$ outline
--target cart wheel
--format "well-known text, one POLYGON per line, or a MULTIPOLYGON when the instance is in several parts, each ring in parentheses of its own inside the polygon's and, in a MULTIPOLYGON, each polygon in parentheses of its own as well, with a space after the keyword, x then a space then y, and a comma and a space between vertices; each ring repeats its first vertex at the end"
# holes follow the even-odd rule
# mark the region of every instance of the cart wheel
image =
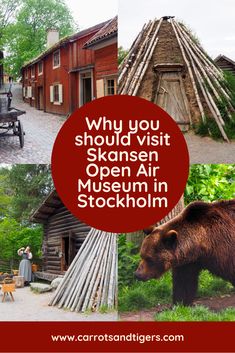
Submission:
POLYGON ((18 134, 20 142, 20 147, 23 148, 24 144, 24 136, 23 123, 22 125, 21 121, 18 121, 18 134))

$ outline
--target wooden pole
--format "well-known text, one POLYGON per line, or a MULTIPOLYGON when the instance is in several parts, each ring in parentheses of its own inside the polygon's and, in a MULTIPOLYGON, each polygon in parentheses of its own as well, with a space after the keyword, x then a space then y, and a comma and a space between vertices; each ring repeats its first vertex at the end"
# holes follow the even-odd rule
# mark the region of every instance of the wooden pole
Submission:
POLYGON ((117 234, 100 231, 93 229, 91 229, 76 256, 65 275, 49 305, 58 305, 59 308, 66 308, 74 311, 98 310, 102 304, 110 309, 115 308, 117 301, 117 272, 116 268, 117 264, 117 251, 116 246, 117 234))
POLYGON ((201 116, 203 122, 205 122, 205 114, 203 106, 200 98, 195 80, 193 74, 190 62, 189 61, 187 58, 186 54, 179 37, 175 27, 175 21, 171 21, 172 26, 175 34, 184 60, 187 66, 189 74, 193 87, 195 95, 200 112, 201 116))

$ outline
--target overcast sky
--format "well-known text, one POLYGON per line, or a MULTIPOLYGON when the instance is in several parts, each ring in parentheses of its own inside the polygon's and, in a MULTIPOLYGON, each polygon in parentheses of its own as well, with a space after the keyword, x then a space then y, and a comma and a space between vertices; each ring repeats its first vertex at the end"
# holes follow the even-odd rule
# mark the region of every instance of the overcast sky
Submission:
POLYGON ((98 0, 100 1, 92 0, 65 0, 65 2, 71 10, 72 14, 79 26, 80 31, 81 30, 97 24, 104 21, 108 20, 117 15, 118 7, 118 0, 98 0))
POLYGON ((182 20, 186 24, 192 29, 200 40, 206 51, 214 58, 220 54, 223 54, 235 60, 235 0, 224 0, 220 1, 210 0, 126 0, 119 0, 119 44, 128 49, 144 24, 151 19, 159 18, 165 15, 174 15, 178 19, 182 20))

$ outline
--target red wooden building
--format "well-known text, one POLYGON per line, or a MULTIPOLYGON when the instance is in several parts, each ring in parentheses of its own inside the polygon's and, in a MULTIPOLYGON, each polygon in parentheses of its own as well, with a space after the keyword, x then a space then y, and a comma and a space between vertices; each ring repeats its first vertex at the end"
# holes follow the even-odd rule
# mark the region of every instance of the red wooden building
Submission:
MULTIPOLYGON (((47 112, 65 115, 69 114, 79 107, 97 97, 97 86, 96 82, 99 75, 98 68, 96 64, 96 51, 87 45, 92 38, 95 38, 96 34, 108 27, 114 20, 110 20, 59 40, 59 36, 57 30, 49 30, 47 40, 47 47, 48 49, 22 67, 23 93, 24 101, 36 108, 47 112)), ((117 26, 116 32, 112 34, 113 38, 112 48, 111 49, 112 53, 110 55, 110 43, 107 41, 103 47, 103 67, 107 65, 110 67, 108 75, 111 75, 115 82, 115 90, 107 90, 103 92, 103 95, 116 93, 117 63, 117 26)))
POLYGON ((118 69, 117 56, 117 41, 118 21, 117 16, 110 21, 103 27, 85 44, 84 48, 93 50, 95 59, 95 65, 96 93, 96 98, 99 98, 103 96, 108 95, 116 94, 117 90, 117 78, 116 73, 118 69))

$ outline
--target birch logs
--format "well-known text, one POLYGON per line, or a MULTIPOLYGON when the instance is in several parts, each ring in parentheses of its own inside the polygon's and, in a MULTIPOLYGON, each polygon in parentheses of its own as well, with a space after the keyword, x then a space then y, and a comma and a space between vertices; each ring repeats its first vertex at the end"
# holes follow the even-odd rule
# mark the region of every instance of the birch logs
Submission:
POLYGON ((104 232, 93 229, 92 228, 85 240, 65 275, 63 280, 57 289, 54 296, 49 305, 55 306, 56 305, 60 308, 70 309, 71 311, 82 312, 89 310, 93 311, 97 311, 102 307, 110 309, 115 309, 117 302, 117 234, 104 232))

